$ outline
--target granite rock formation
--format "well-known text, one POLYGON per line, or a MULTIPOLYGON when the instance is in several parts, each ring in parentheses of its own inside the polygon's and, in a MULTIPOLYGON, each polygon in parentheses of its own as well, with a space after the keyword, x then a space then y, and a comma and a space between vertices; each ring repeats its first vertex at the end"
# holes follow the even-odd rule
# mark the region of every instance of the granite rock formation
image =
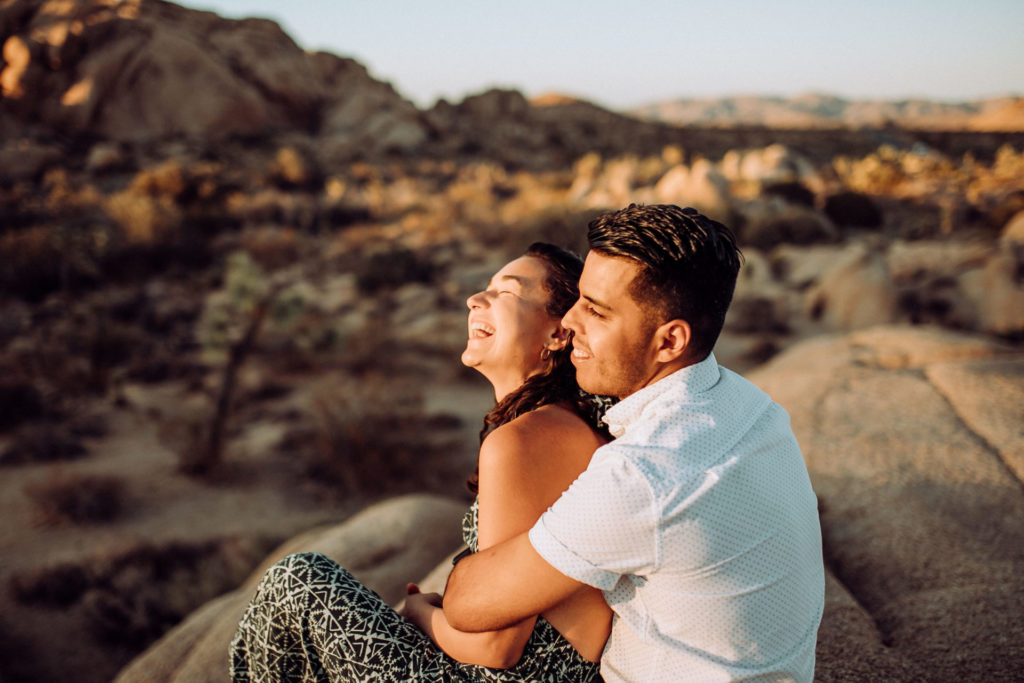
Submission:
MULTIPOLYGON (((1010 680, 1024 664, 1024 523, 1022 425, 1024 421, 1024 357, 1018 351, 983 338, 927 328, 877 327, 845 335, 822 337, 799 344, 750 375, 789 411, 819 498, 827 569, 826 608, 819 635, 816 681, 1010 680)), ((424 560, 455 552, 459 543, 435 524, 456 526, 461 504, 440 499, 398 499, 374 507, 336 529, 303 535, 276 551, 241 589, 202 608, 123 671, 117 681, 220 681, 228 641, 247 595, 267 564, 288 551, 320 549, 345 563, 386 555, 385 566, 363 576, 386 600, 396 603, 409 576, 425 572, 424 560)), ((451 562, 445 557, 423 583, 424 590, 441 590, 451 562)))

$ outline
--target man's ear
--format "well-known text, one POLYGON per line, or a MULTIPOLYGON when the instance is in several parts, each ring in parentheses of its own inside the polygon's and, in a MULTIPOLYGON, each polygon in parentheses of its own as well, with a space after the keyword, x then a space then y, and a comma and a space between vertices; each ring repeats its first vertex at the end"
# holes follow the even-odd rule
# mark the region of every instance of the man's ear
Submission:
POLYGON ((556 328, 550 336, 544 347, 553 352, 559 351, 565 348, 569 342, 572 333, 569 329, 565 327, 559 322, 556 328))
POLYGON ((690 342, 692 331, 689 323, 680 319, 673 319, 661 325, 655 333, 654 339, 655 345, 655 360, 661 363, 671 363, 680 359, 684 354, 690 342))

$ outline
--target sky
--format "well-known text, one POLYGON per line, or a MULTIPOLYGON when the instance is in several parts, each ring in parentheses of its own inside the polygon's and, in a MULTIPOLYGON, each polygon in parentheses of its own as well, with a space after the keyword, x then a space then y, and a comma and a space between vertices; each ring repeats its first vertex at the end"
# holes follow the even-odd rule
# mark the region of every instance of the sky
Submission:
POLYGON ((590 0, 586 1, 516 0, 498 3, 479 0, 187 0, 178 4, 210 10, 228 18, 261 17, 275 19, 300 46, 355 58, 378 79, 389 81, 402 95, 424 107, 443 97, 454 103, 492 87, 512 87, 531 97, 552 91, 579 97, 612 109, 624 109, 672 99, 749 95, 791 96, 813 92, 858 99, 929 99, 961 101, 1024 93, 1024 0, 773 0, 590 0))

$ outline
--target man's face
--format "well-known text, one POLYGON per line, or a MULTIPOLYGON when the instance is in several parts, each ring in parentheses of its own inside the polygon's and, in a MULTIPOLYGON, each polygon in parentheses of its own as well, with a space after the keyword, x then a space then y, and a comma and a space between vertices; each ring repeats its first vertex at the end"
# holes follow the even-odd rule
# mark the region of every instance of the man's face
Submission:
POLYGON ((572 361, 577 371, 577 382, 583 390, 596 394, 624 397, 649 384, 657 369, 654 360, 656 351, 652 338, 657 325, 629 292, 631 283, 640 271, 640 265, 630 259, 611 257, 591 250, 586 259, 580 282, 580 298, 562 320, 563 326, 574 332, 572 361))

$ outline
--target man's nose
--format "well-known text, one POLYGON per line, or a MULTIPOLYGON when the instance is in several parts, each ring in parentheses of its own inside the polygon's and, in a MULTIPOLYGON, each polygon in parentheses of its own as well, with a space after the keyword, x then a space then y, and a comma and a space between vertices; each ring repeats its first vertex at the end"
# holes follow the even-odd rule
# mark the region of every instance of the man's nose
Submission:
POLYGON ((561 322, 562 326, 574 333, 578 331, 578 328, 575 323, 576 319, 576 312, 580 302, 578 300, 564 315, 561 322))

